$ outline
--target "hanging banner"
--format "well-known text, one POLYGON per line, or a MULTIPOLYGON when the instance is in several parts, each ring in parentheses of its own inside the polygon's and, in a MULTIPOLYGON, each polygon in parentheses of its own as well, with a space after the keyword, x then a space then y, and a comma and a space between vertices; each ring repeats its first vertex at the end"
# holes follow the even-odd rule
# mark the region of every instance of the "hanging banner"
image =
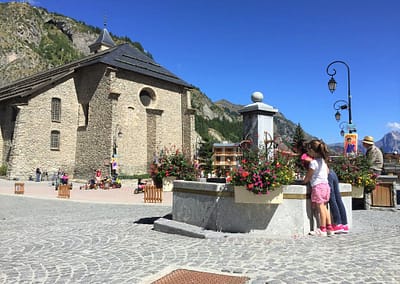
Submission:
POLYGON ((346 133, 344 137, 344 154, 347 156, 352 156, 357 154, 358 148, 358 137, 357 133, 346 133))

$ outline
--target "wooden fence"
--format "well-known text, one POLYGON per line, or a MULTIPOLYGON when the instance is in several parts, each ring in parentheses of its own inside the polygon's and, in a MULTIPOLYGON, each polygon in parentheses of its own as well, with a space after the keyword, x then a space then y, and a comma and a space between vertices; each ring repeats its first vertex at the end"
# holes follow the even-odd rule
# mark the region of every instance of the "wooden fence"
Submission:
POLYGON ((144 190, 144 202, 147 203, 153 203, 162 202, 162 194, 163 190, 162 188, 158 188, 154 185, 145 185, 144 190))

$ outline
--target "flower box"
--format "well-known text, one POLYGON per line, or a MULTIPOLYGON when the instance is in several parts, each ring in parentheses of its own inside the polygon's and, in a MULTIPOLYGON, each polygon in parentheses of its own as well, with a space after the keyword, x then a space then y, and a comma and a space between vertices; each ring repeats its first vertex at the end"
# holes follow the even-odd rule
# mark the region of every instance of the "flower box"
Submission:
POLYGON ((173 179, 192 180, 196 180, 196 169, 194 164, 192 160, 185 155, 182 151, 173 146, 171 149, 165 148, 155 157, 153 162, 150 165, 150 174, 157 188, 163 188, 163 191, 172 191, 173 183, 173 179))
POLYGON ((340 182, 344 183, 348 183, 352 185, 353 189, 352 198, 363 198, 364 192, 364 188, 367 192, 369 188, 370 189, 374 189, 376 184, 377 174, 373 172, 370 168, 369 162, 365 155, 359 155, 354 157, 346 157, 344 156, 336 157, 332 160, 331 165, 332 168, 336 173, 340 182))
POLYGON ((283 201, 283 187, 276 188, 275 190, 271 191, 270 190, 268 194, 256 194, 246 189, 245 186, 234 186, 234 195, 235 203, 244 203, 267 204, 281 204, 283 201))
POLYGON ((360 186, 352 186, 352 198, 363 198, 364 194, 364 187, 360 186))
POLYGON ((176 178, 175 176, 170 176, 166 177, 163 177, 162 180, 162 188, 164 192, 167 191, 169 192, 173 190, 173 181, 177 179, 176 178))

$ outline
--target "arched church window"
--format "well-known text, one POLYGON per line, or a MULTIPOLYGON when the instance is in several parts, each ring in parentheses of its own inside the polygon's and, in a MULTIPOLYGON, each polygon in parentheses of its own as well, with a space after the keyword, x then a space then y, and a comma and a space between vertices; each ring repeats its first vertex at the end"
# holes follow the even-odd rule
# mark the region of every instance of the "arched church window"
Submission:
POLYGON ((51 120, 54 122, 60 122, 61 120, 61 99, 57 98, 52 98, 51 107, 51 120))
POLYGON ((155 93, 152 89, 148 88, 143 88, 145 89, 141 90, 140 95, 139 93, 140 100, 143 106, 148 107, 155 99, 155 93))
POLYGON ((56 130, 53 130, 52 132, 51 130, 50 145, 51 150, 59 150, 60 148, 60 131, 56 130))

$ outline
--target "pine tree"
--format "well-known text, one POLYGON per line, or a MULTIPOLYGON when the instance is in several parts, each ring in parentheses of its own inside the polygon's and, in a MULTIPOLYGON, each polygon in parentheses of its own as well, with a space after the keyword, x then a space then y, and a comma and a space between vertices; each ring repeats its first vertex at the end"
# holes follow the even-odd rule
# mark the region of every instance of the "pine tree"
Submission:
POLYGON ((295 133, 294 133, 292 145, 295 151, 297 151, 297 149, 301 149, 303 144, 304 143, 306 139, 305 140, 305 135, 304 131, 301 126, 300 123, 298 123, 295 129, 295 133))

